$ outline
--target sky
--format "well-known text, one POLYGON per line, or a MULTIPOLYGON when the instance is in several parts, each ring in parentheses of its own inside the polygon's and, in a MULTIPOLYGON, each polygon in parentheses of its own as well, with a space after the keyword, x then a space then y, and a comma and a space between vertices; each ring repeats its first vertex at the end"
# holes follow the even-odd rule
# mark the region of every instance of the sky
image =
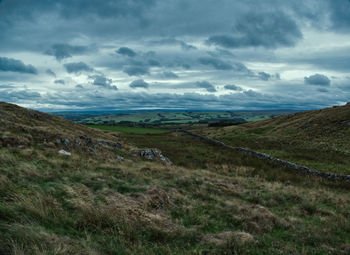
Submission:
POLYGON ((36 109, 49 111, 72 110, 200 109, 217 110, 250 110, 283 109, 306 110, 344 104, 350 100, 350 0, 344 0, 120 0, 0 0, 0 100, 36 109))

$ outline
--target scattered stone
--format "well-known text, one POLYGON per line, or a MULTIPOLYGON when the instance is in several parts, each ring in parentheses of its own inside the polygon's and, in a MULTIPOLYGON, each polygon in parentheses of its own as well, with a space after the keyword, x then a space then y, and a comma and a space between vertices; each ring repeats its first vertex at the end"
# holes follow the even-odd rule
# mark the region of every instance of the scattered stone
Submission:
POLYGON ((63 150, 61 150, 57 153, 64 155, 71 156, 71 153, 62 149, 63 150))
POLYGON ((106 141, 99 139, 98 138, 97 143, 100 145, 110 146, 109 147, 121 149, 122 147, 123 146, 119 143, 114 143, 106 141))
POLYGON ((64 144, 68 147, 70 147, 71 144, 69 139, 65 138, 63 140, 64 144))
POLYGON ((147 148, 139 151, 139 155, 147 159, 154 159, 158 158, 159 159, 163 162, 167 164, 172 164, 172 163, 168 158, 164 156, 160 150, 156 149, 153 149, 147 148))
POLYGON ((80 138, 84 141, 86 145, 88 145, 92 144, 92 139, 86 136, 80 136, 80 138))
POLYGON ((71 143, 69 139, 67 138, 60 138, 56 139, 56 144, 61 145, 59 144, 63 144, 67 147, 70 147, 71 145, 71 143))
POLYGON ((208 234, 204 236, 203 236, 202 240, 205 242, 212 243, 218 246, 223 246, 227 244, 228 242, 233 240, 237 242, 240 246, 241 245, 254 242, 254 237, 250 234, 246 232, 238 231, 235 232, 229 231, 219 233, 215 234, 208 234))

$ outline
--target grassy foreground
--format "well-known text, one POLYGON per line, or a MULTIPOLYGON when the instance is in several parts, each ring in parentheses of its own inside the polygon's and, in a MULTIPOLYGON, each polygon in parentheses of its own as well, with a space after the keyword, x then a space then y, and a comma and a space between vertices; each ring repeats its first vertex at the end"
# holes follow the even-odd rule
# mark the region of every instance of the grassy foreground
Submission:
MULTIPOLYGON (((233 165, 230 158, 219 151, 212 157, 221 160, 223 164, 216 164, 214 159, 209 160, 207 166, 203 169, 168 166, 155 162, 146 162, 130 158, 121 163, 112 154, 91 156, 75 154, 70 157, 62 156, 35 148, 21 149, 0 149, 0 220, 0 253, 7 254, 275 254, 348 254, 350 247, 350 226, 349 217, 350 207, 349 189, 320 182, 316 179, 301 179, 291 173, 281 172, 279 177, 273 177, 266 166, 249 160, 233 165)), ((282 169, 274 169, 270 167, 270 172, 275 173, 282 169)), ((214 147, 206 152, 213 153, 214 147)))

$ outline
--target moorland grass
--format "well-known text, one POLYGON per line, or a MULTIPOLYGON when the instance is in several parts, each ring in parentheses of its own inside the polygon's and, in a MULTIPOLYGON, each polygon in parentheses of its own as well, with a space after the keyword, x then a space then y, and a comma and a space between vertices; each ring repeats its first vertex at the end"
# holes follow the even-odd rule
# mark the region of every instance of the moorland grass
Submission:
MULTIPOLYGON (((270 171, 261 165, 243 166, 249 161, 229 165, 229 159, 219 164, 214 161, 203 169, 198 168, 162 165, 156 162, 147 162, 137 159, 121 162, 116 159, 104 160, 105 153, 92 155, 75 154, 71 157, 56 156, 46 152, 30 148, 23 150, 2 148, 0 152, 0 219, 0 252, 4 254, 197 254, 205 253, 214 254, 274 254, 278 253, 311 254, 346 254, 349 248, 350 237, 348 188, 329 185, 316 179, 296 180, 287 180, 289 175, 282 170, 280 179, 272 180, 262 171, 270 171), (32 157, 32 163, 28 163, 27 157, 32 157)), ((224 152, 207 151, 220 158, 224 152)))

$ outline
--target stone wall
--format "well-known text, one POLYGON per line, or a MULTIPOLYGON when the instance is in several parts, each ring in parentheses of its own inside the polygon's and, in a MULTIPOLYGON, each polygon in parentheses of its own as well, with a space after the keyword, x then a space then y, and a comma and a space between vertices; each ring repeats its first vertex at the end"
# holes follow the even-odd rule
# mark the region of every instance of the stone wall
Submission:
POLYGON ((272 157, 269 155, 251 150, 247 148, 237 147, 233 147, 225 144, 217 140, 210 138, 181 129, 176 131, 183 132, 189 135, 209 142, 229 149, 242 152, 250 155, 257 158, 277 164, 281 165, 294 170, 301 174, 317 176, 328 180, 335 181, 350 181, 350 175, 335 174, 322 172, 303 166, 298 165, 291 162, 272 157))

